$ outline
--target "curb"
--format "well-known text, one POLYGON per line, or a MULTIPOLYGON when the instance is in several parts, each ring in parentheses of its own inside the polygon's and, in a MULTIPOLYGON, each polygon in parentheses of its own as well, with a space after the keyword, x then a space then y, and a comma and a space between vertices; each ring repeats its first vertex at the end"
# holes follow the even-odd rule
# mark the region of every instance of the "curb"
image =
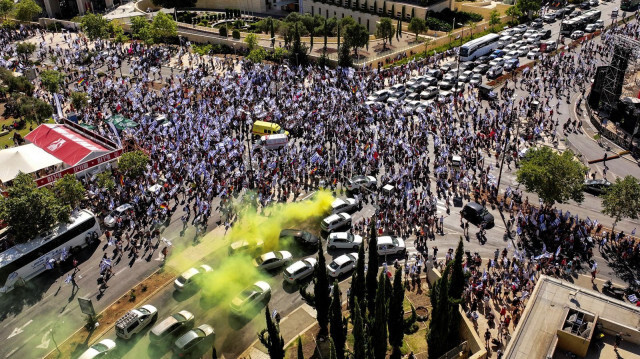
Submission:
MULTIPOLYGON (((115 300, 110 303, 107 307, 97 314, 97 317, 106 311, 118 301, 126 294, 123 294, 115 300)), ((84 326, 74 332, 62 341, 60 345, 62 345, 79 332, 84 329, 84 326)), ((155 274, 164 267, 160 267, 135 285, 136 286, 140 285, 140 284, 148 279, 155 274)), ((103 333, 100 334, 90 342, 94 342, 98 339, 102 338, 113 326, 113 325, 105 329, 103 333)), ((151 293, 149 296, 150 297, 154 295, 159 291, 167 286, 172 281, 168 281, 168 282, 164 284, 151 293)), ((58 349, 53 349, 44 356, 44 358, 49 356, 58 349)))

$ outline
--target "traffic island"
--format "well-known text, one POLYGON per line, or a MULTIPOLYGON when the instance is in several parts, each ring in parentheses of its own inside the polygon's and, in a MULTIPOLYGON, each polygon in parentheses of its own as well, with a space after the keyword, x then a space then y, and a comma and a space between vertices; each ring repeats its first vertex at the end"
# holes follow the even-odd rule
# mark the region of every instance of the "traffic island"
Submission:
POLYGON ((53 350, 44 358, 48 359, 73 358, 80 356, 89 346, 91 342, 96 340, 106 333, 115 323, 117 320, 130 310, 139 306, 158 291, 167 285, 175 279, 176 274, 170 271, 158 270, 141 282, 96 316, 98 325, 91 326, 90 319, 87 319, 87 325, 77 331, 58 346, 59 350, 53 350))

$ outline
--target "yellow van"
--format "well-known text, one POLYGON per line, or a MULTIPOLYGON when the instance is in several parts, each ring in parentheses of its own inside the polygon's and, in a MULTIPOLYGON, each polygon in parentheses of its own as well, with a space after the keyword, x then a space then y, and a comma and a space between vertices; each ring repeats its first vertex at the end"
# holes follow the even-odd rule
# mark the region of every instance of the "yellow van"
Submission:
POLYGON ((289 132, 282 129, 280 125, 274 123, 263 121, 257 121, 253 123, 252 134, 255 136, 262 136, 276 134, 284 134, 288 136, 289 132))

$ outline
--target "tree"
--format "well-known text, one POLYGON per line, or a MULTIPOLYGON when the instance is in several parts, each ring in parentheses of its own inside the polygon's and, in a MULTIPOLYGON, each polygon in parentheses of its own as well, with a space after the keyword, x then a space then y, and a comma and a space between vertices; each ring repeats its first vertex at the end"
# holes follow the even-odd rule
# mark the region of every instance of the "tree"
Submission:
POLYGON ((338 52, 339 50, 338 66, 346 68, 352 66, 353 63, 351 57, 350 50, 346 43, 345 43, 340 47, 339 48, 338 52))
POLYGON ((63 205, 56 197, 53 192, 46 188, 38 188, 30 174, 19 173, 13 180, 11 186, 7 189, 8 197, 0 196, 0 219, 9 224, 9 231, 17 243, 23 243, 35 237, 39 234, 50 229, 55 223, 68 221, 71 209, 68 205, 63 205))
POLYGON ((42 13, 42 8, 33 0, 21 0, 14 5, 14 15, 17 20, 24 21, 32 21, 34 17, 41 13, 42 13))
POLYGON ((383 51, 386 47, 387 41, 391 42, 392 37, 394 36, 395 30, 394 26, 390 18, 384 17, 380 19, 380 20, 376 28, 376 37, 383 39, 383 51))
POLYGON ((109 21, 99 14, 87 13, 81 19, 80 26, 82 30, 90 40, 93 40, 105 38, 109 36, 109 21))
POLYGON ((615 225, 623 218, 637 219, 640 211, 640 183, 635 177, 628 175, 622 179, 618 178, 616 180, 607 191, 602 198, 602 213, 608 215, 614 219, 612 231, 615 229, 615 225))
POLYGON ((543 147, 530 149, 527 153, 526 157, 522 160, 521 165, 516 174, 518 182, 524 185, 527 191, 536 193, 544 202, 548 206, 552 206, 555 202, 564 203, 569 200, 573 200, 580 203, 584 200, 583 187, 584 178, 589 169, 576 160, 572 152, 568 150, 560 154, 548 147, 544 146, 543 147))
POLYGON ((506 10, 505 14, 510 17, 510 22, 513 23, 515 22, 517 18, 520 18, 523 14, 521 10, 518 6, 511 6, 506 10))
POLYGON ((332 339, 330 337, 329 342, 329 359, 337 359, 335 346, 332 339))
POLYGON ((233 39, 239 40, 241 36, 240 31, 237 29, 233 29, 232 34, 233 39))
POLYGON ((385 290, 385 274, 381 273, 378 279, 378 285, 375 297, 375 313, 371 327, 371 334, 373 350, 373 358, 378 359, 385 359, 387 347, 387 300, 385 290))
POLYGON ((330 313, 330 334, 335 346, 337 359, 344 359, 344 355, 346 339, 346 332, 347 326, 342 314, 342 308, 340 290, 337 280, 335 281, 333 287, 333 298, 331 302, 330 313))
POLYGON ((359 303, 356 301, 354 310, 353 321, 353 332, 354 340, 353 359, 367 359, 367 337, 365 330, 364 320, 361 312, 359 303))
POLYGON ((448 278, 450 266, 446 266, 445 270, 441 278, 436 281, 430 293, 430 297, 432 305, 432 315, 427 334, 428 356, 431 358, 437 358, 447 351, 446 338, 448 334, 447 323, 447 315, 449 310, 448 299, 448 278))
POLYGON ((152 21, 151 26, 153 37, 156 42, 177 36, 177 26, 175 21, 168 15, 162 12, 158 12, 152 21))
POLYGON ((58 71, 54 70, 44 70, 40 72, 40 77, 42 85, 48 91, 52 93, 56 93, 61 85, 64 79, 64 74, 58 71))
POLYGON ((131 32, 134 38, 140 39, 144 41, 144 36, 150 33, 150 24, 144 16, 137 16, 131 18, 130 23, 131 21, 131 32))
POLYGON ((17 100, 18 112, 23 119, 28 122, 33 122, 39 124, 43 122, 46 119, 52 116, 54 110, 52 106, 48 103, 39 99, 29 96, 20 96, 17 100))
POLYGON ((284 340, 280 334, 278 325, 273 319, 270 312, 268 303, 265 310, 266 326, 268 327, 264 329, 258 333, 258 337, 260 341, 268 351, 268 353, 271 359, 284 359, 284 340))
POLYGON ((226 25, 224 25, 219 28, 219 35, 225 37, 229 36, 228 35, 228 30, 226 25))
POLYGON ((85 193, 85 189, 73 174, 68 174, 55 182, 53 190, 56 196, 62 205, 67 205, 72 208, 76 208, 84 197, 85 193))
POLYGON ((290 60, 291 62, 295 61, 296 66, 303 65, 307 63, 307 50, 306 46, 301 43, 300 36, 300 23, 296 22, 293 27, 292 42, 293 44, 290 56, 290 60))
POLYGON ((462 237, 460 237, 457 249, 456 250, 452 267, 452 272, 451 279, 449 287, 449 297, 456 299, 462 298, 462 294, 464 290, 465 284, 465 278, 463 270, 463 257, 464 247, 462 237))
POLYGON ((402 270, 396 270, 394 277, 393 290, 389 305, 388 321, 389 339, 389 344, 393 347, 394 357, 397 356, 399 359, 400 349, 402 346, 404 334, 404 311, 403 307, 404 299, 404 288, 402 278, 402 270))
POLYGON ((25 59, 28 59, 30 55, 34 52, 36 47, 34 43, 24 42, 20 42, 16 44, 16 52, 20 55, 25 59))
POLYGON ((249 33, 245 38, 244 41, 247 45, 248 48, 250 52, 255 49, 258 45, 258 39, 257 35, 253 33, 249 33))
POLYGON ((365 260, 364 245, 359 245, 358 258, 354 272, 352 276, 350 295, 348 299, 349 301, 349 307, 351 310, 351 317, 355 319, 355 312, 356 304, 359 303, 361 307, 366 308, 363 304, 365 299, 366 292, 365 281, 365 260))
POLYGON ((72 92, 70 96, 73 107, 78 111, 82 110, 83 108, 87 106, 88 102, 88 98, 87 93, 83 92, 72 92))
POLYGON ((125 42, 129 40, 128 36, 124 34, 124 29, 123 31, 122 24, 117 20, 111 20, 108 24, 108 30, 111 38, 113 38, 113 42, 120 44, 125 42))
POLYGON ((252 50, 247 57, 248 59, 254 63, 260 63, 267 57, 267 53, 263 48, 259 47, 257 48, 252 50))
POLYGON ((493 9, 490 13, 489 25, 490 25, 493 30, 495 26, 501 24, 500 15, 497 10, 493 9))
POLYGON ((270 16, 269 19, 270 32, 271 42, 271 47, 274 47, 275 45, 275 36, 274 21, 270 16))
POLYGON ((138 150, 133 151, 122 154, 119 159, 118 164, 118 168, 124 173, 129 176, 134 178, 138 177, 144 173, 149 160, 148 154, 138 150))
POLYGON ((426 30, 426 24, 425 20, 413 16, 408 27, 409 31, 414 32, 416 36, 415 41, 418 41, 418 34, 426 30))
POLYGON ((115 188, 115 184, 111 171, 106 171, 99 173, 97 176, 97 182, 99 187, 102 188, 106 189, 107 191, 111 191, 115 188))
POLYGON ((370 225, 370 234, 369 249, 368 266, 366 274, 366 295, 370 318, 375 312, 375 304, 376 292, 378 285, 377 281, 378 271, 377 242, 376 222, 373 218, 370 225))
POLYGON ((2 15, 5 20, 6 20, 7 13, 8 15, 14 8, 14 1, 10 0, 0 0, 0 15, 2 15))
POLYGON ((196 6, 197 0, 152 0, 152 3, 157 6, 161 6, 168 9, 174 8, 174 19, 177 20, 177 10, 180 8, 191 8, 196 6))
POLYGON ((526 14, 530 19, 532 17, 534 13, 540 11, 541 7, 541 1, 539 0, 518 0, 515 6, 522 14, 526 14))
POLYGON ((356 23, 354 23, 349 25, 344 28, 345 33, 344 37, 345 45, 350 48, 354 48, 354 55, 358 58, 358 48, 364 47, 367 43, 369 38, 369 33, 367 29, 364 25, 356 23))
POLYGON ((318 336, 322 337, 327 335, 328 329, 329 303, 330 303, 329 286, 325 259, 321 241, 318 241, 318 261, 314 270, 314 287, 315 307, 317 314, 317 318, 320 329, 318 336))
POLYGON ((297 359, 304 359, 304 355, 303 350, 302 341, 300 336, 298 336, 297 347, 298 345, 297 355, 297 359))

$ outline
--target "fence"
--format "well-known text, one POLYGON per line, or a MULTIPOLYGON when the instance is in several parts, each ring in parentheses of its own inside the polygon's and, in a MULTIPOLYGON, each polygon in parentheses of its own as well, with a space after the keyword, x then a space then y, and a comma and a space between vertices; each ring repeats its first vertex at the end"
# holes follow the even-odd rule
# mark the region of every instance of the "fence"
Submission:
POLYGON ((460 353, 463 353, 463 358, 467 357, 466 353, 467 349, 467 341, 462 342, 462 343, 450 350, 446 353, 438 358, 439 359, 444 359, 461 358, 460 353))

